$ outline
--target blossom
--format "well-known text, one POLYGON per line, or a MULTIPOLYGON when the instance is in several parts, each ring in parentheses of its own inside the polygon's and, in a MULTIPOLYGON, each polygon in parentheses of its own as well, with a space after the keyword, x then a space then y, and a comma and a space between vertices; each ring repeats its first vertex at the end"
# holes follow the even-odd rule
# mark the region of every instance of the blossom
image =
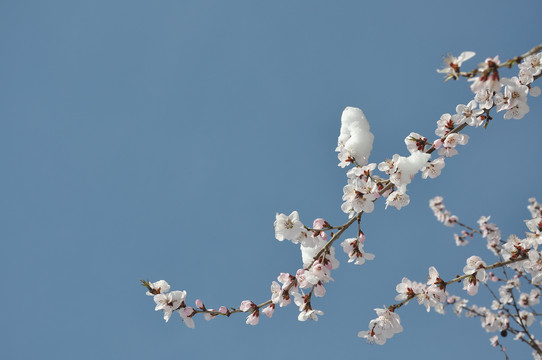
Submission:
POLYGON ((273 304, 278 304, 282 296, 282 290, 280 284, 279 284, 275 281, 273 281, 271 287, 271 291, 272 295, 271 299, 273 304))
POLYGON ((477 92, 474 99, 479 105, 480 110, 481 109, 489 109, 492 107, 493 103, 493 98, 494 92, 490 90, 484 88, 477 92))
POLYGON ((438 154, 442 156, 449 157, 457 155, 458 151, 454 148, 458 145, 465 145, 468 143, 469 137, 468 135, 455 133, 451 133, 446 136, 443 141, 442 146, 438 151, 438 154))
POLYGON ((534 315, 530 312, 523 310, 522 309, 519 313, 519 318, 520 318, 522 323, 527 327, 531 326, 533 323, 535 319, 534 315))
POLYGON ((275 308, 275 304, 273 303, 269 305, 264 309, 263 308, 262 313, 266 315, 269 318, 271 318, 274 312, 275 308))
POLYGON ((538 243, 536 244, 541 244, 542 242, 542 217, 537 217, 530 220, 525 220, 525 223, 528 228, 531 232, 532 233, 527 233, 527 236, 533 239, 538 243))
POLYGON ((496 335, 492 337, 489 340, 490 342, 493 347, 497 347, 499 345, 498 336, 499 335, 496 335))
POLYGON ((405 300, 410 299, 416 296, 425 285, 419 283, 413 282, 407 278, 403 276, 402 282, 396 286, 396 290, 399 294, 395 298, 396 301, 401 301, 405 300))
POLYGON ((341 207, 344 213, 348 213, 352 217, 355 213, 363 211, 363 212, 370 213, 374 210, 374 201, 376 198, 374 194, 376 191, 376 186, 370 179, 365 182, 351 181, 343 188, 343 198, 344 202, 341 207))
POLYGON ((536 288, 533 288, 530 293, 521 293, 518 301, 519 305, 523 306, 524 307, 531 307, 540 303, 540 290, 536 288))
POLYGON ((258 306, 251 301, 249 300, 243 300, 239 308, 239 310, 243 311, 244 312, 249 312, 251 313, 247 316, 246 323, 246 324, 253 325, 257 325, 259 321, 259 310, 258 306))
POLYGON ((297 278, 287 273, 281 273, 277 279, 282 284, 282 294, 278 303, 280 307, 286 306, 291 303, 291 296, 296 296, 297 293, 298 295, 297 278))
POLYGON ((164 280, 159 280, 159 281, 152 283, 147 283, 148 285, 148 290, 145 295, 152 296, 169 292, 170 288, 170 285, 164 280))
POLYGON ((321 259, 318 259, 320 260, 314 262, 311 267, 310 270, 310 274, 314 275, 318 281, 316 283, 319 281, 326 283, 332 280, 333 280, 330 275, 330 270, 324 263, 323 264, 321 259))
POLYGON ((436 288, 433 291, 435 292, 442 293, 442 296, 446 297, 445 296, 444 292, 446 288, 445 282, 441 279, 438 272, 434 266, 431 266, 428 270, 428 277, 427 284, 430 288, 432 287, 436 288))
POLYGON ((404 190, 396 190, 389 195, 386 200, 386 208, 390 205, 394 207, 398 210, 399 210, 403 207, 409 204, 410 200, 410 199, 409 195, 404 192, 404 190))
POLYGON ((164 314, 164 321, 168 322, 173 312, 181 306, 185 299, 186 295, 186 291, 173 291, 166 294, 161 293, 154 296, 154 300, 156 304, 155 311, 162 310, 164 314))
POLYGON ((500 230, 496 225, 492 223, 488 223, 491 217, 482 216, 477 222, 482 233, 482 237, 487 238, 487 248, 497 255, 497 248, 501 239, 501 234, 500 230))
POLYGON ((429 269, 429 274, 427 282, 427 287, 420 283, 417 287, 417 298, 419 304, 423 304, 426 308, 427 312, 429 312, 431 307, 435 307, 437 310, 446 300, 446 296, 445 292, 446 286, 445 282, 439 277, 439 274, 435 267, 431 266, 429 269))
POLYGON ((504 89, 504 93, 497 93, 495 96, 495 104, 497 107, 497 112, 505 110, 504 118, 508 119, 512 118, 517 119, 521 119, 529 111, 529 107, 527 104, 527 95, 529 92, 529 88, 521 82, 521 78, 514 77, 510 79, 503 78, 501 82, 505 85, 504 89))
POLYGON ((475 56, 475 53, 471 51, 466 51, 461 53, 457 58, 452 55, 447 55, 444 59, 444 67, 441 69, 437 69, 437 72, 445 74, 452 78, 457 79, 460 71, 460 67, 463 62, 475 56))
POLYGON ((252 309, 253 309, 257 308, 256 304, 249 300, 243 300, 239 308, 241 311, 246 312, 252 309))
POLYGON ((349 255, 349 262, 355 262, 356 265, 362 265, 367 260, 374 260, 374 254, 363 252, 363 243, 357 238, 349 238, 344 240, 341 244, 345 253, 349 255))
POLYGON ((195 324, 193 318, 195 314, 195 312, 193 308, 189 307, 184 307, 178 311, 180 316, 182 320, 188 328, 195 328, 195 324))
MULTIPOLYGON (((528 250, 532 247, 533 243, 531 239, 522 239, 512 234, 502 248, 503 249, 502 254, 504 260, 507 261, 511 259, 526 258, 528 255, 528 250)), ((515 269, 520 268, 524 265, 520 263, 515 263, 513 264, 509 264, 508 266, 515 269)))
POLYGON ((326 291, 324 286, 323 285, 321 281, 320 281, 315 285, 314 286, 314 295, 318 297, 322 297, 325 296, 326 291))
POLYGON ((456 245, 457 246, 465 246, 470 242, 464 237, 466 236, 461 236, 457 234, 453 234, 456 245))
POLYGON ((313 229, 320 229, 329 228, 330 226, 328 222, 324 219, 322 218, 318 218, 313 221, 313 229))
POLYGON ((469 300, 463 299, 455 295, 452 295, 447 298, 447 303, 453 305, 454 312, 457 316, 461 316, 463 310, 467 304, 469 300))
POLYGON ((256 309, 249 315, 248 315, 246 320, 246 324, 251 325, 257 325, 259 322, 259 311, 260 310, 256 309))
MULTIPOLYGON (((217 316, 216 314, 208 313, 204 313, 203 315, 205 320, 209 321, 213 319, 217 316)), ((215 311, 217 310, 211 309, 208 310, 211 311, 215 311)))
POLYGON ((284 214, 276 214, 276 219, 274 223, 275 234, 276 240, 283 241, 284 239, 291 240, 294 244, 299 242, 299 237, 304 229, 304 225, 300 222, 298 212, 294 210, 288 217, 284 214))
POLYGON ((400 156, 398 154, 394 154, 392 158, 393 159, 387 159, 384 161, 378 164, 378 169, 383 172, 384 172, 389 175, 393 174, 396 170, 396 164, 399 159, 400 156))
POLYGON ((472 100, 467 105, 459 104, 456 107, 456 111, 459 117, 458 121, 461 123, 466 122, 468 125, 477 127, 484 123, 480 116, 485 112, 481 109, 476 109, 478 105, 476 101, 472 100))
POLYGON ((298 316, 298 320, 301 321, 305 321, 309 319, 316 321, 318 321, 318 316, 322 316, 324 314, 323 311, 319 310, 310 309, 306 309, 306 310, 301 311, 298 316))
POLYGON ((530 81, 522 83, 526 85, 531 83, 534 81, 534 77, 542 73, 542 53, 538 53, 533 55, 527 56, 522 63, 518 65, 518 66, 522 72, 530 77, 530 81))
POLYGON ((297 273, 296 274, 296 278, 298 286, 303 289, 311 287, 316 284, 320 281, 317 276, 316 276, 310 271, 303 269, 298 269, 297 273))
POLYGON ((425 179, 428 177, 432 179, 436 178, 440 175, 442 170, 445 166, 445 162, 443 157, 440 157, 428 163, 422 170, 422 178, 425 179))
POLYGON ((501 87, 500 78, 498 70, 498 65, 501 63, 497 55, 496 57, 492 58, 487 58, 484 62, 479 64, 478 70, 482 75, 478 77, 468 79, 468 81, 474 82, 471 85, 471 91, 476 93, 483 89, 486 89, 493 92, 499 92, 501 87))
POLYGON ((467 290, 469 295, 477 295, 478 289, 479 281, 485 282, 487 277, 485 269, 486 264, 477 256, 472 256, 467 259, 467 265, 463 268, 463 272, 468 276, 464 280, 464 285, 463 289, 467 290))
POLYGON ((204 304, 202 300, 200 299, 196 299, 195 303, 197 308, 204 310, 206 309, 204 304))
POLYGON ((411 153, 413 153, 417 151, 425 151, 425 148, 427 144, 427 138, 423 137, 417 133, 411 132, 405 139, 404 141, 407 147, 407 150, 411 153))
POLYGON ((444 113, 437 122, 437 128, 434 133, 438 136, 443 137, 445 136, 456 127, 462 123, 461 118, 458 114, 451 115, 448 113, 444 113))
POLYGON ((529 204, 527 207, 530 213, 532 218, 542 217, 542 204, 538 203, 535 198, 529 198, 529 204))
POLYGON ((370 343, 375 343, 382 345, 395 334, 403 331, 400 321, 399 315, 389 309, 374 309, 377 313, 378 317, 370 321, 369 326, 369 331, 361 331, 358 333, 358 337, 364 338, 370 343))
POLYGON ((501 82, 505 85, 504 92, 504 97, 509 98, 508 104, 509 109, 514 106, 520 102, 527 103, 527 97, 529 90, 527 86, 521 83, 518 77, 513 77, 509 79, 504 77, 501 82))
POLYGON ((219 310, 217 311, 222 314, 227 315, 230 313, 228 309, 224 306, 220 306, 219 310))
POLYGON ((530 109, 528 105, 527 104, 522 102, 518 102, 516 105, 509 107, 507 111, 502 118, 507 119, 512 119, 512 118, 517 120, 521 119, 528 113, 530 109))
POLYGON ((445 207, 443 203, 443 197, 438 196, 430 199, 429 204, 430 208, 433 210, 434 214, 438 221, 442 222, 446 226, 453 227, 458 220, 457 216, 451 214, 445 207))

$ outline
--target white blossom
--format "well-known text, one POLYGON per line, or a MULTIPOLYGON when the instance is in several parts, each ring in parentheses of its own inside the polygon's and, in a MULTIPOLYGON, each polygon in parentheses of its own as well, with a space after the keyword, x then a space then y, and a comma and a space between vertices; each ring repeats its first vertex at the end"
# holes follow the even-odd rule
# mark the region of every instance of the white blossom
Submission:
POLYGON ((282 241, 285 239, 290 240, 294 243, 299 243, 299 237, 302 233, 304 229, 304 225, 300 222, 298 212, 294 211, 288 216, 281 214, 277 213, 275 223, 274 221, 275 236, 277 240, 282 241))
POLYGON ((444 65, 442 69, 437 69, 437 72, 445 74, 454 78, 457 78, 460 70, 460 66, 461 66, 463 62, 475 56, 475 53, 471 51, 466 51, 461 53, 458 57, 454 57, 453 55, 449 55, 445 57, 443 61, 444 65))

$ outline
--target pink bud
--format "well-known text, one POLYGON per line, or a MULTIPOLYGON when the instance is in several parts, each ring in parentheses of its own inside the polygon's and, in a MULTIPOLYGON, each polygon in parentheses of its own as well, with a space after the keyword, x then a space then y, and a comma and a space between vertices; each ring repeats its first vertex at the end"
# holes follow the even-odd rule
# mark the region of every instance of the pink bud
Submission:
POLYGON ((433 142, 433 145, 435 149, 439 149, 442 145, 443 144, 443 140, 442 139, 438 139, 433 142))
POLYGON ((204 304, 203 303, 200 299, 196 299, 195 303, 197 308, 204 310, 205 308, 204 304))
POLYGON ((259 312, 256 308, 256 310, 248 316, 246 320, 246 324, 253 325, 257 325, 259 321, 259 312))
POLYGON ((365 241, 365 236, 363 232, 363 231, 360 230, 358 234, 358 240, 362 245, 365 241))
POLYGON ((241 311, 245 312, 249 310, 253 307, 255 307, 255 305, 252 301, 248 300, 243 300, 239 308, 241 311))
POLYGON ((327 221, 322 218, 318 218, 313 221, 313 228, 316 229, 321 229, 325 228, 330 227, 329 223, 327 223, 327 221))
POLYGON ((321 282, 320 280, 315 286, 314 288, 314 292, 315 296, 319 297, 323 297, 325 295, 326 291, 324 287, 321 282))
POLYGON ((263 313, 269 318, 271 318, 274 312, 275 308, 275 304, 271 303, 269 306, 262 310, 262 314, 263 313))
POLYGON ((186 315, 188 317, 192 317, 195 313, 194 309, 191 307, 186 307, 184 308, 183 308, 179 311, 182 311, 184 315, 186 315))

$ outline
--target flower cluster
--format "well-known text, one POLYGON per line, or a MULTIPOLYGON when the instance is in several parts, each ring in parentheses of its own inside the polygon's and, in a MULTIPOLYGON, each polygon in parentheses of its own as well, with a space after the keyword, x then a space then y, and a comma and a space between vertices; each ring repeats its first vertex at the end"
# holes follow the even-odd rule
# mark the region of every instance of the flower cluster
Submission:
MULTIPOLYGON (((468 80, 473 82, 470 89, 475 93, 475 101, 479 106, 479 110, 488 110, 495 106, 497 107, 497 112, 505 111, 504 119, 521 119, 529 110, 527 103, 527 94, 535 97, 540 95, 541 91, 539 87, 531 85, 534 81, 542 72, 542 65, 541 63, 542 53, 538 53, 526 57, 523 62, 518 66, 520 70, 518 75, 511 78, 501 78, 499 73, 500 61, 498 57, 488 58, 484 62, 479 65, 478 72, 482 75, 468 80)), ((477 127, 483 122, 484 118, 476 119, 472 120, 477 127)))
MULTIPOLYGON (((235 313, 247 313, 246 324, 258 325, 261 313, 271 318, 277 306, 284 307, 294 302, 299 308, 298 321, 317 320, 324 312, 312 308, 313 297, 323 297, 326 293, 326 284, 333 280, 330 273, 339 267, 333 244, 356 221, 358 225, 357 236, 344 239, 340 243, 350 262, 359 265, 374 259, 374 255, 364 250, 365 235, 361 228, 361 215, 374 212, 376 200, 385 197, 385 205, 399 210, 410 203, 407 187, 419 171, 424 179, 433 179, 441 175, 446 159, 458 154, 457 147, 469 143, 469 136, 460 132, 467 127, 487 127, 492 118, 489 112, 495 107, 497 112, 504 111, 504 119, 521 119, 529 110, 527 103, 528 96, 539 96, 542 90, 532 84, 542 73, 540 46, 521 56, 503 63, 496 57, 488 58, 473 71, 467 73, 460 71, 463 63, 474 56, 474 52, 463 52, 459 57, 447 56, 443 69, 437 71, 446 75, 447 79, 469 78, 474 98, 455 107, 455 114, 445 113, 438 119, 434 141, 412 131, 404 140, 409 156, 395 155, 379 163, 369 163, 374 137, 363 111, 354 107, 345 108, 341 117, 341 126, 336 149, 340 167, 354 166, 347 171, 347 183, 343 189, 341 210, 348 215, 349 220, 341 226, 332 226, 322 218, 314 219, 312 227, 304 226, 295 210, 288 215, 277 213, 274 224, 275 238, 279 241, 287 240, 300 246, 302 265, 294 274, 283 272, 272 282, 270 299, 260 304, 247 300, 242 301, 238 308, 221 306, 218 310, 208 309, 200 299, 196 300, 194 308, 186 305, 186 291, 171 291, 168 283, 163 280, 155 282, 141 281, 156 304, 155 310, 162 310, 166 323, 176 311, 188 327, 194 328, 193 316, 201 312, 207 321, 221 315, 228 317, 235 313), (519 67, 519 75, 509 78, 501 78, 500 69, 506 66, 511 67, 517 63, 519 67), (377 169, 382 175, 374 174, 377 169), (438 156, 432 158, 434 151, 438 156)), ((378 317, 370 321, 368 331, 359 331, 358 336, 372 343, 383 344, 394 335, 403 330, 397 310, 414 299, 428 311, 432 308, 439 313, 445 313, 446 306, 452 306, 455 314, 481 318, 483 329, 489 332, 499 331, 515 333, 515 339, 523 341, 533 348, 535 358, 542 358, 542 348, 529 330, 538 315, 532 308, 539 303, 542 280, 542 252, 538 251, 538 245, 542 244, 542 206, 534 199, 530 199, 528 208, 532 216, 525 223, 528 230, 524 238, 512 235, 504 242, 499 228, 483 215, 478 221, 478 230, 460 223, 458 217, 447 211, 440 196, 430 200, 430 207, 439 221, 450 227, 457 225, 465 229, 454 235, 457 245, 465 246, 477 233, 487 240, 487 247, 498 259, 497 263, 488 266, 477 254, 468 258, 462 275, 446 282, 440 276, 435 267, 430 266, 427 282, 421 283, 404 278, 396 287, 398 304, 375 310, 378 317), (491 292, 495 298, 490 308, 469 305, 467 300, 447 292, 447 285, 463 281, 463 288, 471 297, 478 293, 480 284, 501 283, 497 292, 491 292), (488 270, 501 268, 504 275, 498 276, 488 270), (515 272, 515 276, 509 278, 504 267, 515 272), (522 281, 531 286, 530 291, 523 291, 522 281)), ((498 338, 492 337, 491 344, 505 350, 498 338)))
POLYGON ((434 214, 440 222, 447 226, 452 227, 458 222, 458 217, 450 213, 445 207, 443 203, 443 198, 439 196, 433 198, 429 201, 429 205, 434 214))
POLYGON ((162 310, 164 315, 164 320, 168 322, 173 312, 177 312, 186 325, 190 328, 194 328, 195 326, 192 318, 195 313, 194 309, 186 306, 185 301, 186 295, 186 291, 173 291, 169 292, 170 286, 165 280, 160 280, 153 283, 142 281, 142 285, 149 289, 145 295, 152 296, 156 304, 155 311, 162 310))
POLYGON ((462 53, 457 57, 452 56, 454 55, 449 55, 444 58, 444 65, 442 69, 437 69, 437 72, 441 73, 446 74, 448 79, 451 78, 457 79, 460 74, 460 68, 463 62, 475 56, 475 52, 467 51, 462 53))
MULTIPOLYGON (((529 231, 523 238, 511 234, 505 242, 501 238, 501 232, 495 224, 489 223, 489 217, 482 216, 478 222, 478 230, 468 227, 455 219, 452 223, 467 228, 471 235, 478 234, 487 239, 489 250, 496 256, 498 261, 488 266, 478 255, 469 256, 463 269, 463 275, 446 282, 442 280, 434 267, 429 268, 429 279, 425 285, 405 278, 395 287, 398 294, 395 299, 398 303, 389 307, 394 311, 416 298, 429 311, 432 307, 439 313, 444 314, 446 305, 453 307, 453 312, 460 317, 463 313, 468 317, 479 317, 483 328, 488 332, 499 332, 503 338, 509 332, 515 334, 514 340, 522 341, 532 347, 534 359, 542 356, 542 348, 534 336, 531 328, 536 324, 535 319, 542 315, 533 308, 540 303, 542 276, 542 252, 537 249, 540 244, 541 206, 535 199, 530 198, 528 208, 531 214, 531 220, 524 220, 529 231), (490 307, 469 305, 469 300, 448 293, 447 288, 450 284, 462 281, 463 289, 472 297, 478 293, 480 284, 485 284, 489 289, 491 283, 500 284, 497 290, 489 292, 494 298, 490 307), (502 269, 502 277, 496 274, 490 269, 502 269), (511 278, 510 271, 515 274, 511 278)), ((430 206, 439 220, 445 223, 452 216, 445 208, 441 197, 430 200, 430 206)), ((380 344, 386 342, 370 331, 362 334, 368 341, 380 344)), ((499 346, 501 351, 506 351, 498 335, 490 337, 490 343, 495 347, 499 346)))
POLYGON ((348 263, 353 262, 357 265, 361 265, 365 263, 366 260, 374 260, 374 254, 363 252, 363 244, 365 240, 365 237, 362 231, 359 231, 359 234, 357 238, 352 238, 346 239, 340 244, 343 248, 344 252, 348 254, 349 258, 348 263))
POLYGON ((375 343, 381 345, 385 344, 387 340, 395 334, 403 331, 399 315, 394 312, 393 309, 383 309, 377 308, 375 310, 378 316, 377 318, 370 321, 368 331, 359 331, 358 337, 366 339, 370 344, 375 343))

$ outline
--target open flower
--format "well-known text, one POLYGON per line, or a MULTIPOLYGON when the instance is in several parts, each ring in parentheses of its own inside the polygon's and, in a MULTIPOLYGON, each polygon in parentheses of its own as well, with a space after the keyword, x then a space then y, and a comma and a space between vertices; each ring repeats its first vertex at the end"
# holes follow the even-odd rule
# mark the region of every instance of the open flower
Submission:
POLYGON ((460 67, 463 62, 475 56, 475 53, 471 51, 466 51, 461 53, 458 57, 454 57, 453 55, 449 55, 445 57, 443 61, 444 65, 442 69, 437 69, 437 72, 445 74, 452 78, 457 79, 460 71, 460 67))
POLYGON ((276 240, 282 241, 285 239, 290 240, 294 243, 298 243, 300 235, 304 229, 304 225, 300 222, 298 212, 294 210, 288 217, 284 214, 276 214, 276 219, 274 223, 275 234, 276 240))

